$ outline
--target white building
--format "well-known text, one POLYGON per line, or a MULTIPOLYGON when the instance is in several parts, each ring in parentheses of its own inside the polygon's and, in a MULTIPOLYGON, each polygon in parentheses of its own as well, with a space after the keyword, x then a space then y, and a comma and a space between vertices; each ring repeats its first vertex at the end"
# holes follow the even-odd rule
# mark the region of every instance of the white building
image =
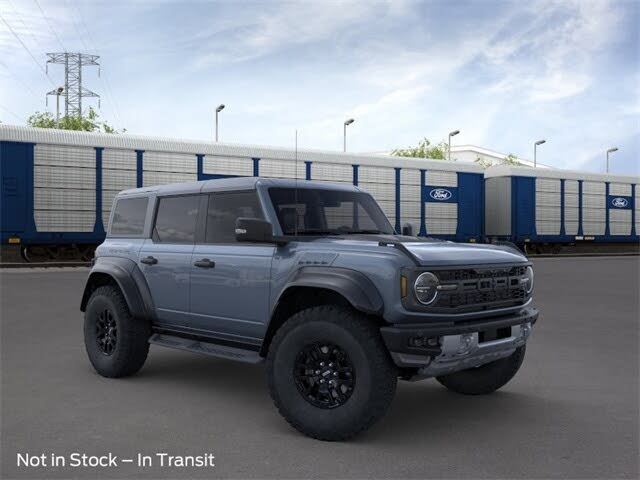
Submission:
MULTIPOLYGON (((452 161, 458 161, 468 163, 475 163, 479 158, 485 162, 489 166, 498 165, 502 164, 509 154, 505 154, 482 147, 471 145, 451 145, 451 157, 452 161)), ((530 160, 517 157, 516 160, 523 166, 533 167, 534 163, 530 160)), ((537 167, 546 169, 555 168, 537 161, 537 167)), ((389 155, 392 153, 387 151, 385 152, 374 152, 371 154, 380 155, 389 155)))
MULTIPOLYGON (((452 145, 451 150, 451 158, 458 161, 474 163, 479 158, 495 165, 501 164, 508 155, 503 153, 497 152, 486 148, 473 145, 452 145)), ((533 161, 518 157, 516 160, 524 166, 533 166, 533 161)), ((547 165, 537 162, 537 168, 554 168, 547 165)))

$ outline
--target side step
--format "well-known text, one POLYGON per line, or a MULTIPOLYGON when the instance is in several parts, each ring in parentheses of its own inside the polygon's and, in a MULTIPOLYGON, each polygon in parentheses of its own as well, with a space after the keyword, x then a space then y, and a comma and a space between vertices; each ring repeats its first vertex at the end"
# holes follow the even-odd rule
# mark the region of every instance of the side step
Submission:
POLYGON ((258 352, 222 345, 160 333, 155 333, 149 338, 149 343, 182 350, 209 355, 236 361, 256 364, 264 361, 258 352))

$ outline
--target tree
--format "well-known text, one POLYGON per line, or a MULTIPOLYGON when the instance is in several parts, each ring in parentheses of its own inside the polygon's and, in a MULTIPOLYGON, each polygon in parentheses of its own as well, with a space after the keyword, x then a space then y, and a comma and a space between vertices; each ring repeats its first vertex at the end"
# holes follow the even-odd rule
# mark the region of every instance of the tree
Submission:
POLYGON ((448 158, 448 145, 446 142, 442 141, 436 145, 432 145, 430 141, 426 137, 420 141, 416 147, 410 147, 403 149, 394 149, 391 153, 391 155, 407 157, 422 158, 445 160, 448 158))
MULTIPOLYGON (((64 116, 60 118, 59 129, 94 132, 115 133, 123 133, 127 130, 123 128, 120 132, 105 122, 100 120, 98 114, 93 108, 89 107, 87 114, 80 117, 64 116)), ((27 123, 30 126, 40 128, 56 128, 56 120, 54 116, 51 112, 36 112, 28 118, 27 123)))
POLYGON ((485 169, 495 165, 510 165, 514 166, 523 165, 517 158, 518 157, 511 153, 502 159, 503 160, 495 161, 490 159, 479 157, 475 160, 475 163, 481 166, 485 169))

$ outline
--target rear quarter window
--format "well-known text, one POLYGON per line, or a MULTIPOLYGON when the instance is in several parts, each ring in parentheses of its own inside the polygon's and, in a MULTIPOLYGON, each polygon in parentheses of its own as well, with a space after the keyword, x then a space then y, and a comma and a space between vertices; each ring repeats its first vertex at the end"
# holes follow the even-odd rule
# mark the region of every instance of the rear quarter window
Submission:
POLYGON ((118 199, 116 203, 109 233, 114 236, 138 236, 143 234, 148 202, 148 197, 140 197, 136 198, 126 198, 118 199))

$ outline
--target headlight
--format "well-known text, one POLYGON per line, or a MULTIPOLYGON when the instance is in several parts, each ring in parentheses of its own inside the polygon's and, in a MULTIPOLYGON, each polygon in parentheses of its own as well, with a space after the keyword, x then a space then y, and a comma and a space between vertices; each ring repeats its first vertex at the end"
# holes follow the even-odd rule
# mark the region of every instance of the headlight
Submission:
POLYGON ((436 299, 437 293, 437 287, 439 284, 439 280, 437 276, 430 272, 425 272, 419 275, 414 284, 414 288, 415 294, 419 302, 425 305, 429 305, 436 299))
POLYGON ((533 291, 534 283, 534 274, 533 270, 531 266, 526 267, 525 277, 526 281, 525 290, 527 294, 529 294, 533 291))

